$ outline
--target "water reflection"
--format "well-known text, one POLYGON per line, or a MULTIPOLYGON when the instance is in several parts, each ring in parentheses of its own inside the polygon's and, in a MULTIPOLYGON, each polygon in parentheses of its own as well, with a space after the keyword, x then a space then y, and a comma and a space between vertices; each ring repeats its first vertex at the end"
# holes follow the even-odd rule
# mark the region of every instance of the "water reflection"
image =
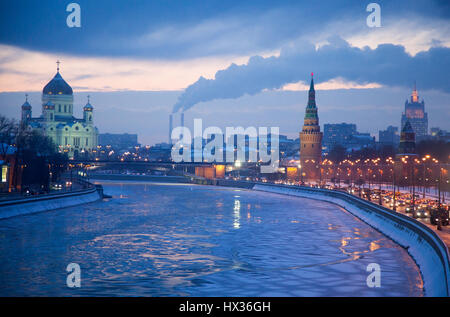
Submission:
MULTIPOLYGON (((240 217, 241 219, 240 212, 240 207, 241 209, 240 201, 237 199, 235 199, 234 202, 233 216, 234 216, 233 226, 235 229, 239 229, 240 227, 240 217)), ((234 197, 238 197, 240 196, 236 196, 234 197)))

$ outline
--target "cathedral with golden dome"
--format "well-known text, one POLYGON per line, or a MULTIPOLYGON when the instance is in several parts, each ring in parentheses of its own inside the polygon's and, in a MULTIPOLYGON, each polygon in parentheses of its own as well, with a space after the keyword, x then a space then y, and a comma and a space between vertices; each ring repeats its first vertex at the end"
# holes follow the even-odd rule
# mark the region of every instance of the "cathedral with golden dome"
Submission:
POLYGON ((32 107, 28 101, 28 97, 22 107, 22 112, 21 121, 23 126, 28 129, 36 129, 41 131, 52 139, 59 151, 67 154, 69 158, 84 157, 88 156, 97 146, 98 140, 98 129, 94 126, 93 107, 90 103, 88 95, 88 102, 83 108, 83 118, 75 118, 73 115, 73 90, 67 82, 61 77, 58 60, 57 72, 51 81, 43 88, 42 95, 42 114, 38 117, 32 117, 32 107))

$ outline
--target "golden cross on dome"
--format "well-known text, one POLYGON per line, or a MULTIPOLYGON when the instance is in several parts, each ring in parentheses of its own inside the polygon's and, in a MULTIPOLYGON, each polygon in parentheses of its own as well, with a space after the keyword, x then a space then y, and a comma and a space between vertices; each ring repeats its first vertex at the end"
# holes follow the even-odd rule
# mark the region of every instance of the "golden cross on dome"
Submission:
POLYGON ((59 72, 60 61, 58 59, 56 63, 57 63, 57 71, 59 72))

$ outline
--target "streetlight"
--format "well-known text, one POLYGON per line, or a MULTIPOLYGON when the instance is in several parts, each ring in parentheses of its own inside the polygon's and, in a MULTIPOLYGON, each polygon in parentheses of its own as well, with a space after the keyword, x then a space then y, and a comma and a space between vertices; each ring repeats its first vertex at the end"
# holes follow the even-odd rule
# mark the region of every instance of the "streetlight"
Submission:
POLYGON ((382 188, 381 190, 383 172, 382 168, 380 167, 379 171, 380 175, 379 188, 379 204, 381 207, 382 203, 382 188))
POLYGON ((411 164, 412 174, 412 181, 411 179, 413 189, 412 206, 412 212, 414 215, 415 211, 415 180, 414 182, 415 174, 414 161, 413 159, 411 164))
POLYGON ((302 165, 300 164, 298 164, 298 168, 300 173, 300 185, 303 185, 303 180, 302 169, 302 165))
POLYGON ((396 196, 395 179, 395 164, 394 162, 392 170, 393 172, 393 210, 396 211, 396 196))

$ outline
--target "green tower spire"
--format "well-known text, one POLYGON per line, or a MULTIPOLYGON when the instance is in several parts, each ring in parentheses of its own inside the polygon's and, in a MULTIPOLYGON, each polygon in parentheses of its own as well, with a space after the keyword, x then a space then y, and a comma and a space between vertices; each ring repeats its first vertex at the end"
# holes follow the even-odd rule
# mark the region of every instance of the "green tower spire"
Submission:
POLYGON ((315 98, 315 91, 314 86, 313 73, 311 73, 311 78, 308 101, 305 113, 305 119, 318 119, 317 108, 315 98))

